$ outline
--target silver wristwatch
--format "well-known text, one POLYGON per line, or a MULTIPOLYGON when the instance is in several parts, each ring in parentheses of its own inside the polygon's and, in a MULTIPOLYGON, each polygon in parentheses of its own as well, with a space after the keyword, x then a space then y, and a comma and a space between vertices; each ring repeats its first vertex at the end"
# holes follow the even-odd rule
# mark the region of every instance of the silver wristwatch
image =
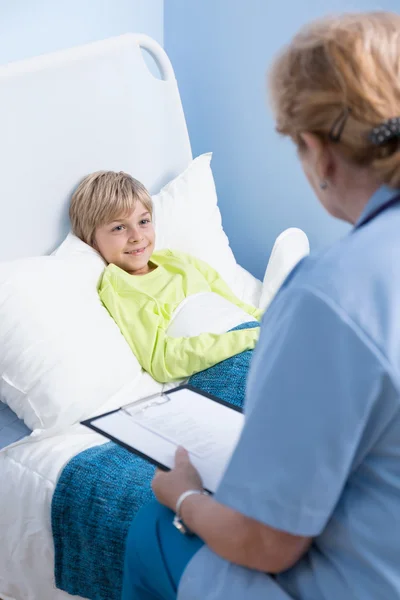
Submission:
POLYGON ((188 497, 192 495, 210 495, 204 490, 192 489, 194 490, 189 490, 181 494, 178 499, 176 504, 175 513, 176 513, 173 520, 173 524, 178 530, 178 531, 184 535, 192 535, 192 533, 184 523, 181 517, 180 513, 182 504, 184 500, 188 497))

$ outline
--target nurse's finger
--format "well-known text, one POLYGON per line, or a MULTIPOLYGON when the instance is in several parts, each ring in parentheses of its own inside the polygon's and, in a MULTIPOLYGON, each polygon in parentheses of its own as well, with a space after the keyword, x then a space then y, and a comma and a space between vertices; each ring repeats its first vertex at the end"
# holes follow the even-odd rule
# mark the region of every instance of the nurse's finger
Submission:
POLYGON ((184 466, 188 464, 189 463, 190 465, 190 461, 189 454, 186 449, 181 446, 177 448, 175 455, 175 466, 184 466))

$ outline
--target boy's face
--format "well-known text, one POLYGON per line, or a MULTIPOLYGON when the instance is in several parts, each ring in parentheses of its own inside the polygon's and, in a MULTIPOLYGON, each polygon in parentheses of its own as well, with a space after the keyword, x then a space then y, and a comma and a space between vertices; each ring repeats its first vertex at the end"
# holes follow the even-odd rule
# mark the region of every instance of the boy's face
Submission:
POLYGON ((107 263, 112 263, 131 274, 136 275, 140 275, 148 273, 151 269, 148 264, 154 249, 155 241, 155 234, 153 225, 150 214, 141 202, 137 202, 135 207, 131 214, 127 217, 116 220, 110 223, 97 228, 95 232, 94 241, 94 246, 100 253, 107 263))

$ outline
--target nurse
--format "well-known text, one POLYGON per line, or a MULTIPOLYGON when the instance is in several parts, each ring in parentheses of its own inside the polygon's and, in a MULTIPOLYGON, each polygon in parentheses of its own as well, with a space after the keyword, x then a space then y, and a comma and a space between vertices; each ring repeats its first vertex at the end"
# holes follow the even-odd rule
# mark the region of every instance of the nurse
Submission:
POLYGON ((202 482, 182 449, 177 452, 175 470, 157 474, 152 485, 159 502, 144 508, 132 525, 127 542, 123 598, 138 600, 263 600, 400 600, 400 14, 363 13, 320 20, 303 29, 277 59, 271 71, 270 87, 278 132, 293 139, 307 178, 319 201, 329 213, 354 225, 350 234, 327 250, 303 260, 286 281, 266 313, 248 381, 245 428, 215 498, 202 494, 202 482), (180 532, 172 523, 175 511, 181 522, 180 532))

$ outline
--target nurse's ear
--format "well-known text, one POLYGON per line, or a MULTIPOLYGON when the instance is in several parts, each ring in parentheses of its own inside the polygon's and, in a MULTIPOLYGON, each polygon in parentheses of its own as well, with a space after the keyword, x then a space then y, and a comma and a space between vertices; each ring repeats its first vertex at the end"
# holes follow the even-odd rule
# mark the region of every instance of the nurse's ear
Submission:
POLYGON ((302 161, 306 163, 308 172, 312 171, 316 179, 320 182, 328 181, 334 173, 334 157, 329 145, 321 139, 318 135, 308 132, 304 132, 300 134, 300 153, 302 161))

